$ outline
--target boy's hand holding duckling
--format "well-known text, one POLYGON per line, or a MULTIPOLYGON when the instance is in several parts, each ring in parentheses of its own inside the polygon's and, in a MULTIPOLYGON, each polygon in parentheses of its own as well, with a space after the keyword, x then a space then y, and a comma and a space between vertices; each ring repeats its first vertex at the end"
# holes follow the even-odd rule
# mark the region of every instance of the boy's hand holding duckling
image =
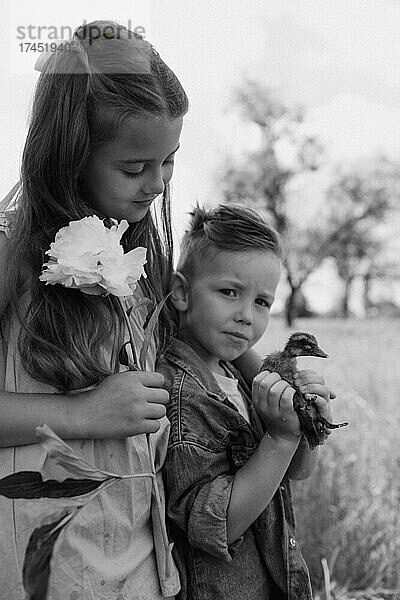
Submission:
MULTIPOLYGON (((293 405, 293 398, 296 390, 276 372, 262 371, 254 378, 252 390, 253 403, 258 413, 264 421, 271 436, 287 437, 285 431, 288 430, 289 437, 299 437, 301 433, 299 420, 293 405)), ((330 422, 332 419, 330 404, 331 393, 326 385, 323 377, 314 370, 301 370, 295 372, 294 384, 306 397, 317 396, 315 404, 320 414, 330 422)), ((327 430, 328 435, 332 432, 327 430)))
MULTIPOLYGON (((293 479, 304 479, 310 476, 318 460, 318 453, 316 449, 311 451, 306 438, 303 434, 298 416, 294 409, 293 400, 296 390, 276 372, 261 371, 253 380, 252 395, 253 403, 259 415, 265 423, 270 436, 279 442, 296 444, 297 448, 287 470, 287 476, 293 479)), ((331 393, 326 385, 324 378, 315 371, 309 370, 295 371, 296 387, 301 387, 302 395, 316 397, 315 404, 320 414, 330 422, 332 419, 330 404, 331 393)), ((332 432, 327 430, 327 436, 332 432)))
POLYGON ((278 373, 295 391, 292 397, 293 407, 299 418, 302 430, 308 442, 310 450, 324 443, 331 430, 347 425, 347 423, 332 424, 329 408, 329 398, 333 397, 325 385, 325 381, 313 371, 298 371, 296 363, 297 356, 305 356, 327 358, 327 354, 320 348, 316 339, 312 334, 303 332, 295 332, 290 337, 283 351, 273 353, 266 356, 261 367, 261 372, 278 373))

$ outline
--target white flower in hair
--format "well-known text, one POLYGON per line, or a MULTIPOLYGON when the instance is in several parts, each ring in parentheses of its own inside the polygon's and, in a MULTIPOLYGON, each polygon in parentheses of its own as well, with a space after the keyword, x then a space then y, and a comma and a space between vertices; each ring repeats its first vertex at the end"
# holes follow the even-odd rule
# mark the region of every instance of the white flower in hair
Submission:
POLYGON ((50 258, 48 262, 44 264, 40 280, 48 284, 59 284, 72 288, 79 288, 82 292, 94 295, 110 294, 120 297, 131 296, 140 277, 146 277, 144 266, 146 262, 146 248, 139 247, 125 254, 120 243, 122 236, 129 226, 126 220, 119 222, 112 220, 114 224, 109 228, 96 216, 89 216, 77 221, 70 222, 68 226, 61 228, 57 233, 55 239, 46 253, 50 258))

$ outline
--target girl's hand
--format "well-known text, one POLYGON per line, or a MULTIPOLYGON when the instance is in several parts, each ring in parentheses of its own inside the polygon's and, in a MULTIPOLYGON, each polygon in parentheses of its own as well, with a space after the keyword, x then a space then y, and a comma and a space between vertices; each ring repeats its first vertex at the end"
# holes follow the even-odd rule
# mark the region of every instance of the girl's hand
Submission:
MULTIPOLYGON (((75 397, 74 401, 83 402, 82 411, 78 411, 80 417, 77 426, 81 438, 122 438, 144 433, 155 433, 160 427, 159 420, 166 415, 166 405, 169 400, 169 393, 163 388, 164 378, 162 374, 154 372, 127 371, 106 377, 95 389, 75 397)), ((72 412, 74 402, 70 401, 72 412)))
POLYGON ((270 373, 267 371, 263 371, 254 378, 252 386, 252 395, 253 403, 258 413, 265 423, 268 431, 271 437, 283 439, 291 442, 297 445, 300 440, 301 434, 299 420, 293 406, 293 398, 295 391, 291 386, 276 373, 270 373))
MULTIPOLYGON (((300 370, 295 373, 294 383, 306 397, 317 395, 318 397, 315 403, 319 413, 329 421, 333 422, 330 405, 330 399, 336 397, 334 393, 329 390, 325 383, 325 379, 315 371, 311 370, 300 370)), ((328 429, 326 432, 329 435, 332 431, 328 429)))

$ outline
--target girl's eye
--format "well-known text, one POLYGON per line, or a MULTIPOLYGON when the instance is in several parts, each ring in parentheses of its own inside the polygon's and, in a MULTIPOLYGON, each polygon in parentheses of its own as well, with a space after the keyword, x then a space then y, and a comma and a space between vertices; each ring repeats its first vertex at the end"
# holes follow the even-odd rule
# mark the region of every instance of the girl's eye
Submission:
MULTIPOLYGON (((124 175, 130 178, 140 177, 143 173, 145 169, 143 168, 141 171, 137 172, 132 172, 122 171, 124 175)), ((163 166, 166 165, 174 165, 174 159, 172 159, 164 161, 163 166)))
POLYGON ((221 293, 227 296, 232 297, 236 297, 236 291, 232 289, 220 289, 221 293))
POLYGON ((128 177, 131 178, 140 177, 143 173, 143 169, 142 171, 133 173, 134 172, 129 172, 123 171, 123 174, 128 177))

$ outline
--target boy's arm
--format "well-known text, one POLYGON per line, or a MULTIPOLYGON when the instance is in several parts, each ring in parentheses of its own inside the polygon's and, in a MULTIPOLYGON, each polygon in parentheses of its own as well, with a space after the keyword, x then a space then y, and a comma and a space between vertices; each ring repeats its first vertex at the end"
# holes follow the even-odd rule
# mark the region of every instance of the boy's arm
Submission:
MULTIPOLYGON (((268 413, 271 434, 265 434, 258 447, 246 463, 233 475, 231 466, 228 462, 227 451, 220 448, 216 451, 209 450, 206 443, 204 448, 197 443, 171 443, 164 466, 168 501, 168 514, 172 521, 187 533, 190 544, 227 561, 231 560, 228 546, 237 540, 256 519, 266 507, 275 493, 294 455, 300 439, 299 422, 292 403, 293 390, 288 383, 281 380, 269 397, 269 407, 264 411, 268 413)), ((204 431, 204 440, 213 439, 213 431, 204 431)), ((201 406, 204 397, 196 400, 196 406, 201 406)), ((188 435, 186 423, 185 430, 188 435)))
POLYGON ((303 435, 287 470, 287 475, 290 479, 299 480, 305 479, 309 477, 318 463, 319 457, 319 447, 314 448, 311 452, 309 448, 308 443, 304 435, 303 435))
POLYGON ((237 359, 233 362, 234 366, 238 369, 248 385, 251 389, 253 378, 259 373, 262 363, 262 359, 258 353, 253 349, 249 349, 237 359))
POLYGON ((266 507, 277 490, 295 452, 298 440, 276 440, 266 434, 249 460, 233 475, 226 458, 226 452, 212 452, 203 448, 196 444, 181 443, 169 449, 164 466, 165 482, 168 500, 168 517, 185 532, 191 545, 227 561, 231 560, 229 546, 239 539, 266 507))

